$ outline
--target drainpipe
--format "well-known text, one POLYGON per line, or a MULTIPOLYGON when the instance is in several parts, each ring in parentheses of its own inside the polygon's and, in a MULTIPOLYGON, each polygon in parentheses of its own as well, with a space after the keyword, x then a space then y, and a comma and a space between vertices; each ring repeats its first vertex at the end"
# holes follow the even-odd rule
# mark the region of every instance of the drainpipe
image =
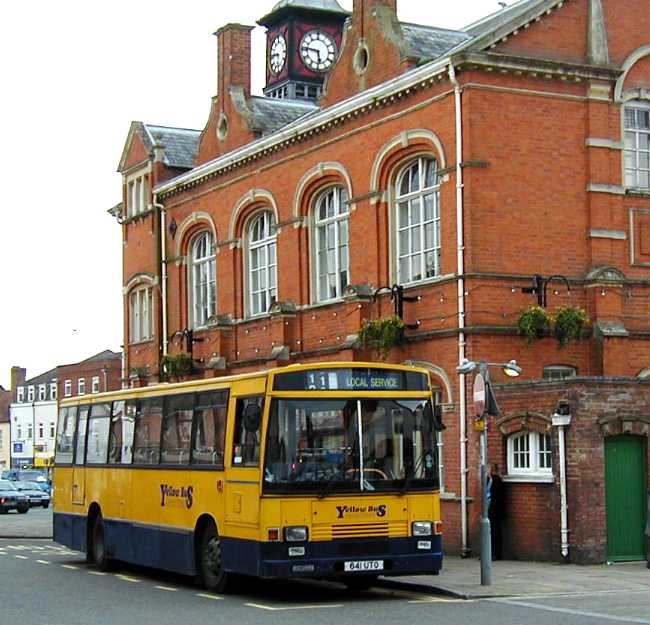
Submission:
POLYGON ((562 556, 566 558, 569 552, 569 542, 567 493, 566 470, 565 427, 569 426, 571 422, 571 416, 568 412, 568 405, 560 403, 556 411, 552 416, 552 425, 558 427, 559 447, 560 476, 561 516, 561 550, 562 556))
POLYGON ((161 291, 162 323, 162 357, 168 356, 168 337, 167 326, 168 322, 167 315, 167 255, 165 242, 166 222, 166 210, 163 204, 157 202, 157 194, 153 193, 153 205, 155 209, 159 210, 160 214, 160 241, 161 283, 161 291))
MULTIPOLYGON (((465 344, 465 293, 464 270, 464 216, 463 173, 462 167, 463 157, 462 98, 461 87, 457 80, 453 63, 449 64, 449 75, 450 81, 454 88, 455 109, 456 147, 456 177, 457 263, 458 325, 459 329, 458 348, 458 364, 462 363, 466 356, 465 344)), ((466 556, 468 552, 467 493, 467 468, 466 393, 465 374, 459 374, 459 421, 461 509, 461 555, 466 556)))

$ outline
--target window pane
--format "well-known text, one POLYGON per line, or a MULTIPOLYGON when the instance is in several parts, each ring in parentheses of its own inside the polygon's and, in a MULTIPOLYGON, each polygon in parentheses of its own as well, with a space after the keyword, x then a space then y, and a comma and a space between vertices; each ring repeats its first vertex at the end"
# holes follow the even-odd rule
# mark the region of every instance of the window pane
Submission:
POLYGON ((437 177, 437 162, 432 159, 424 161, 425 175, 424 174, 425 183, 425 187, 429 188, 437 185, 438 182, 437 177))
POLYGON ((189 395, 174 396, 167 398, 162 431, 162 441, 161 462, 169 464, 189 464, 190 458, 190 443, 194 401, 194 395, 189 395))
POLYGON ((252 420, 245 418, 247 413, 254 406, 258 406, 261 410, 263 406, 263 397, 238 398, 237 404, 234 437, 233 440, 233 453, 232 460, 233 466, 259 466, 259 452, 260 436, 261 418, 259 421, 258 428, 254 430, 252 420))
POLYGON ((76 441, 75 460, 75 465, 83 465, 85 462, 85 448, 87 424, 89 410, 89 406, 81 406, 78 410, 77 437, 76 441))
POLYGON ((92 406, 88 427, 87 455, 86 464, 105 464, 107 461, 109 432, 110 426, 110 404, 101 404, 92 406))
POLYGON ((77 412, 77 407, 60 408, 58 420, 58 428, 56 444, 56 457, 55 459, 57 463, 71 463, 73 456, 73 445, 77 412))
POLYGON ((133 458, 133 462, 137 464, 158 464, 160 455, 160 438, 162 415, 162 408, 163 402, 161 398, 155 398, 141 401, 135 416, 135 428, 133 458))
POLYGON ((192 464, 223 466, 224 462, 225 436, 228 399, 228 391, 220 391, 212 393, 202 393, 198 395, 197 406, 194 411, 195 431, 194 445, 192 451, 192 464))

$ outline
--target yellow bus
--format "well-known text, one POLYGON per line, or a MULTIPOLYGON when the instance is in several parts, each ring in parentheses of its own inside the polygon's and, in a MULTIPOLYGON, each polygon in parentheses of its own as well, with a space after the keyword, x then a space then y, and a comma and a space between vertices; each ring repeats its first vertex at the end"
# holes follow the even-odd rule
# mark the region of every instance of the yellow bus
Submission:
POLYGON ((436 573, 443 567, 436 432, 443 427, 434 410, 428 372, 414 367, 354 362, 291 366, 236 376, 153 386, 61 400, 58 423, 54 475, 54 541, 87 554, 87 560, 104 569, 116 560, 197 576, 207 589, 224 593, 237 577, 337 579, 356 589, 370 586, 377 577, 436 573))

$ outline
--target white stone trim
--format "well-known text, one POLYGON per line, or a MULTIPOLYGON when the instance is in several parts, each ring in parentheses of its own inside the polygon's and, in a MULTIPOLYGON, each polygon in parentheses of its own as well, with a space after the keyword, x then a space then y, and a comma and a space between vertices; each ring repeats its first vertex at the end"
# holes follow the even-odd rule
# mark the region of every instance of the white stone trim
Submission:
POLYGON ((617 240, 627 240, 627 235, 624 231, 620 231, 603 229, 591 229, 589 234, 590 238, 610 239, 617 240))
POLYGON ((612 194, 617 195, 625 195, 625 187, 617 185, 606 184, 592 183, 588 183, 587 188, 587 192, 600 193, 612 194))
MULTIPOLYGON (((334 172, 341 175, 346 184, 349 198, 354 198, 352 180, 346 168, 340 162, 321 162, 309 170, 304 174, 299 182, 294 196, 293 213, 293 218, 297 220, 301 218, 300 210, 305 191, 308 185, 317 178, 322 178, 328 172, 334 172)), ((306 214, 309 214, 311 207, 309 207, 306 214)))
POLYGON ((228 239, 233 240, 237 239, 236 230, 237 223, 243 210, 252 204, 259 202, 265 202, 269 205, 265 207, 269 209, 275 214, 276 225, 280 223, 278 208, 277 203, 272 193, 264 189, 251 189, 236 203, 231 213, 231 217, 228 232, 228 239))
POLYGON ((218 239, 216 225, 210 214, 205 212, 193 212, 179 225, 176 235, 176 241, 175 254, 177 258, 182 257, 181 248, 186 234, 189 229, 199 222, 207 222, 212 232, 214 238, 215 246, 218 244, 218 239))
POLYGON ((636 63, 643 58, 650 55, 650 44, 643 45, 629 55, 622 65, 623 73, 618 79, 615 87, 614 98, 616 102, 624 102, 623 93, 623 88, 629 72, 636 63))
POLYGON ((587 138, 585 143, 586 147, 593 147, 609 149, 616 150, 624 150, 624 145, 622 141, 615 141, 610 139, 594 138, 587 138))

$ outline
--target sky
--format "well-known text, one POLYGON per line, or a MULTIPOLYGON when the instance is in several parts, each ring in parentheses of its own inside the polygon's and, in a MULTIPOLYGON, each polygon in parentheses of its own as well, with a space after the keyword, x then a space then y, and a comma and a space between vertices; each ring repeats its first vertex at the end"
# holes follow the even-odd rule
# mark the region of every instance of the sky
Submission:
MULTIPOLYGON (((3 219, 0 232, 0 385, 9 388, 11 365, 26 367, 28 380, 61 364, 77 362, 106 349, 121 351, 122 338, 121 227, 105 212, 121 200, 121 177, 116 171, 131 121, 198 129, 205 125, 216 86, 216 39, 211 33, 228 22, 251 24, 269 12, 276 0, 248 0, 237 2, 214 0, 34 0, 28 2, 0 2, 0 55, 2 59, 0 107, 0 175, 3 219)), ((458 29, 500 8, 497 0, 397 0, 400 20, 458 29)), ((253 92, 261 94, 264 79, 265 29, 257 27, 253 34, 253 92)), ((351 10, 353 0, 339 0, 344 9, 351 10)))

